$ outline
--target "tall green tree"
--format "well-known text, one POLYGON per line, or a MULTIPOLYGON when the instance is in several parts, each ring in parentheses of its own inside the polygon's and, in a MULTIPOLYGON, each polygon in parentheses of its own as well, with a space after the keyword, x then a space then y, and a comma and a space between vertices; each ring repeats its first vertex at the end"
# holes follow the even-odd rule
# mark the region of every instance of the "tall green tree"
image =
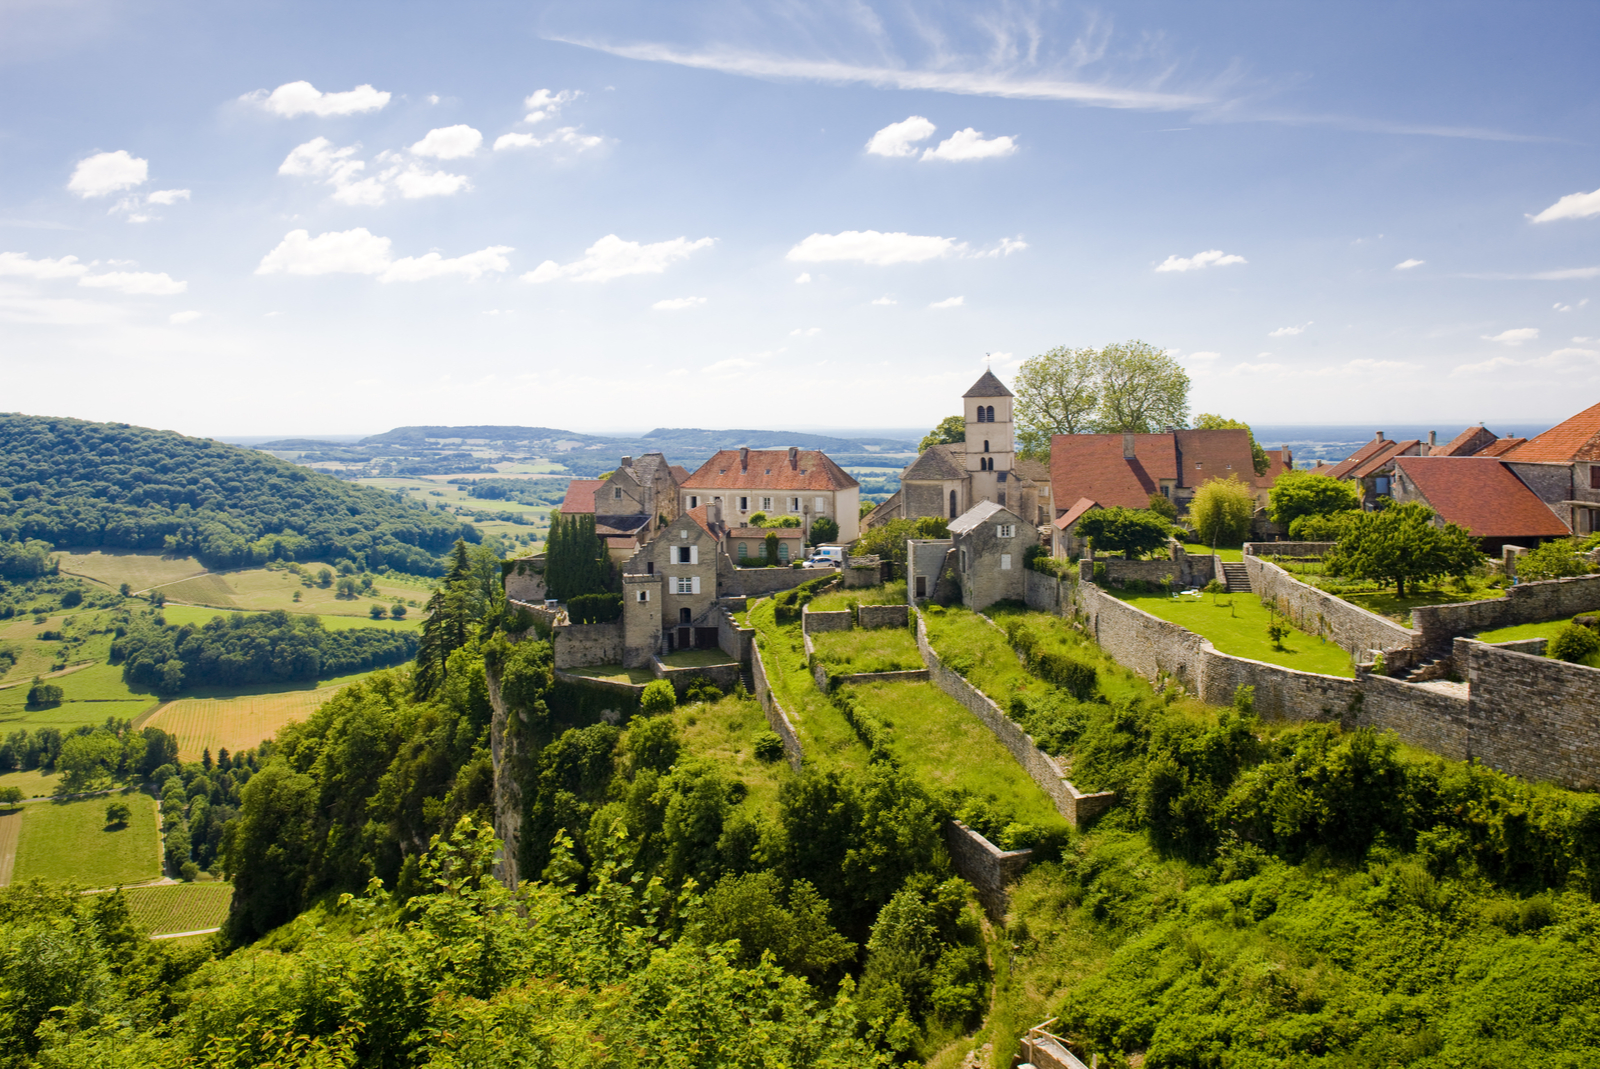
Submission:
POLYGON ((563 601, 585 594, 606 592, 610 585, 610 560, 604 541, 596 532, 595 519, 592 514, 577 514, 568 518, 555 510, 551 515, 551 528, 546 550, 546 586, 550 597, 563 601))
POLYGON ((1189 378, 1181 366, 1163 350, 1141 340, 1110 344, 1100 350, 1098 358, 1100 400, 1093 428, 1100 433, 1152 433, 1167 427, 1187 426, 1189 378))
POLYGON ((467 544, 459 539, 452 550, 450 568, 444 580, 430 598, 425 609, 426 614, 413 677, 413 691, 418 700, 428 700, 436 694, 445 682, 450 655, 467 644, 474 624, 474 573, 467 544))
POLYGON ((962 415, 953 415, 943 419, 919 442, 918 453, 926 452, 932 445, 961 443, 965 441, 965 421, 962 415))
POLYGON ((1397 597, 1405 597, 1406 584, 1447 575, 1463 577, 1482 561, 1481 542, 1455 523, 1437 524, 1435 511, 1418 502, 1406 502, 1375 512, 1365 512, 1353 515, 1326 563, 1328 573, 1395 583, 1397 597))
POLYGON ((1013 382, 1015 397, 1014 411, 1020 454, 1031 457, 1047 457, 1052 435, 1085 433, 1092 429, 1100 401, 1100 351, 1090 348, 1071 348, 1062 346, 1026 360, 1013 382))
POLYGON ((1265 450, 1257 442, 1249 425, 1241 421, 1230 419, 1211 413, 1202 413, 1195 417, 1194 428, 1204 430, 1243 430, 1248 434, 1252 456, 1254 472, 1257 476, 1265 475, 1270 467, 1271 461, 1265 450))
POLYGON ((1286 471, 1277 479, 1269 492, 1268 513, 1273 522, 1287 528, 1299 517, 1311 515, 1330 515, 1360 508, 1360 496, 1354 484, 1311 471, 1286 471))
POLYGON ((1164 546, 1171 535, 1171 528, 1164 518, 1147 510, 1132 510, 1120 507, 1092 509, 1078 521, 1077 527, 1080 534, 1091 539, 1093 547, 1098 551, 1122 552, 1130 560, 1142 557, 1164 546))
POLYGON ((1226 479, 1211 478, 1200 486, 1189 505, 1189 517, 1196 534, 1205 545, 1240 545, 1248 534, 1255 507, 1254 495, 1251 489, 1243 483, 1236 471, 1226 479))

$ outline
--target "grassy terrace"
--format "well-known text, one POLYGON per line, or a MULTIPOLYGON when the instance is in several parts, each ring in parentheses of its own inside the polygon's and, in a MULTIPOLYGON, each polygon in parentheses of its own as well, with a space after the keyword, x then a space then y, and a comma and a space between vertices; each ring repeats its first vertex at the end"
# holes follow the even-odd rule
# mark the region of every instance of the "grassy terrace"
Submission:
POLYGON ((812 612, 830 611, 841 611, 856 605, 886 605, 906 603, 906 584, 903 579, 876 587, 837 590, 815 598, 808 604, 812 612))
POLYGON ((752 698, 741 699, 730 694, 715 703, 695 703, 679 707, 672 715, 678 721, 684 747, 693 754, 713 760, 728 774, 744 782, 749 792, 743 804, 757 806, 768 818, 775 818, 778 811, 778 791, 782 778, 790 774, 787 762, 782 760, 764 763, 754 757, 755 738, 770 730, 759 704, 752 698))
POLYGON ((1308 672, 1352 678, 1355 671, 1347 652, 1335 644, 1292 628, 1282 642, 1282 649, 1275 649, 1267 634, 1270 615, 1254 595, 1233 594, 1172 597, 1165 594, 1135 594, 1112 590, 1107 592, 1157 617, 1182 626, 1210 640, 1220 652, 1308 672))
POLYGON ((811 636, 817 658, 835 670, 835 674, 851 674, 914 670, 924 667, 914 639, 906 628, 890 627, 876 629, 818 633, 811 636))
POLYGON ((1211 555, 1215 553, 1223 562, 1243 562, 1242 547, 1218 547, 1214 552, 1211 547, 1198 544, 1186 543, 1183 547, 1189 555, 1211 555))
POLYGON ((736 661, 720 649, 699 649, 678 651, 659 658, 664 665, 676 668, 705 667, 732 664, 736 661))
POLYGON ((1403 598, 1397 597, 1392 590, 1368 580, 1356 580, 1326 575, 1324 561, 1313 559, 1279 558, 1269 556, 1262 558, 1278 565, 1301 581, 1361 607, 1409 626, 1411 610, 1416 607, 1500 598, 1506 595, 1505 589, 1480 576, 1468 576, 1464 582, 1454 580, 1417 589, 1403 598))
POLYGON ((767 598, 753 605, 749 612, 750 625, 756 629, 758 642, 769 683, 783 705, 795 720, 795 728, 809 763, 825 769, 835 765, 863 769, 868 762, 868 752, 842 714, 816 687, 805 662, 804 647, 798 624, 777 626, 773 599, 767 598))
POLYGON ((607 681, 639 685, 643 685, 653 681, 655 677, 650 670, 643 668, 628 668, 618 664, 567 668, 561 670, 572 675, 607 681))

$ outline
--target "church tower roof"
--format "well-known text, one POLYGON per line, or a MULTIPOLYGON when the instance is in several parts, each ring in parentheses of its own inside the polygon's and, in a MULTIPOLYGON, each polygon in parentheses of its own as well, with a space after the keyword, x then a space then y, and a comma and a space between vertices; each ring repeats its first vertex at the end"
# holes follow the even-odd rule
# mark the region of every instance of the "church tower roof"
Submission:
POLYGON ((986 370, 984 374, 963 396, 964 398, 979 397, 1009 397, 1014 396, 992 372, 986 370))

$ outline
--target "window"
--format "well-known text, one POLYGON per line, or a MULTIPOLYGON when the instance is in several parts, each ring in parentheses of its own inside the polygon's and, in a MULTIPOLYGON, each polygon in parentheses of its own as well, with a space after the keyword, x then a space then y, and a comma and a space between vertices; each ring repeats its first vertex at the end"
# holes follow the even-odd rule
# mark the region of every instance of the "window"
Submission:
POLYGON ((1589 483, 1591 489, 1600 489, 1600 464, 1595 465, 1591 465, 1589 469, 1589 483))
POLYGON ((766 475, 770 476, 772 473, 772 469, 765 469, 765 475, 766 475))
POLYGON ((997 537, 1004 538, 1011 538, 1015 536, 1015 525, 1011 524, 1001 524, 997 526, 997 537))
POLYGON ((679 623, 685 625, 692 623, 691 610, 686 607, 679 610, 679 623))
POLYGON ((637 593, 637 599, 639 603, 647 603, 649 600, 649 590, 639 590, 637 593))
POLYGON ((778 548, 779 552, 779 560, 787 562, 790 556, 788 540, 781 540, 778 548))
POLYGON ((962 549, 960 555, 961 567, 962 571, 966 571, 968 568, 968 558, 966 549, 962 549))
POLYGON ((1004 490, 997 493, 997 504, 1004 506, 1006 505, 1006 494, 1004 490))
POLYGON ((738 545, 737 557, 741 560, 748 558, 748 543, 744 542, 740 542, 738 545))
POLYGON ((698 564, 698 546, 680 546, 675 548, 676 552, 675 563, 682 564, 698 564))
POLYGON ((613 500, 620 500, 623 495, 620 487, 615 487, 613 490, 613 500))
POLYGON ((689 505, 688 507, 692 509, 699 507, 699 500, 698 496, 690 496, 688 499, 689 505))
POLYGON ((819 496, 814 499, 814 511, 819 514, 823 514, 826 510, 827 504, 827 498, 819 496))
POLYGON ((798 513, 801 509, 801 499, 798 497, 791 497, 788 511, 792 513, 798 513))
POLYGON ((739 497, 739 510, 742 512, 749 512, 748 498, 746 497, 739 497))
POLYGON ((1199 461, 1195 461, 1195 470, 1203 470, 1203 463, 1199 461))
POLYGON ((700 594, 700 577, 676 576, 676 593, 683 595, 700 594))
POLYGON ((769 511, 772 509, 772 498, 768 497, 763 497, 761 500, 762 504, 761 505, 762 510, 769 511))
POLYGON ((1012 554, 1001 554, 1001 570, 1011 570, 1012 554))
POLYGON ((646 574, 654 574, 654 561, 646 561, 646 574))
POLYGON ((959 516, 958 509, 958 499, 956 490, 949 491, 949 518, 954 519, 959 516))
POLYGON ((983 447, 983 452, 986 453, 990 452, 990 445, 989 440, 984 440, 983 447))

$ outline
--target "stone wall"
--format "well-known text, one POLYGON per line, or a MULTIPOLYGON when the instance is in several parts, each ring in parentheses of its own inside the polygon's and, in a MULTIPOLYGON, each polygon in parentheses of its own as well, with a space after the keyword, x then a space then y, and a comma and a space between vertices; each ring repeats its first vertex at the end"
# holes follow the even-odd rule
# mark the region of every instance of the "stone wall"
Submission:
POLYGON ((857 615, 859 626, 864 629, 875 629, 887 627, 907 627, 909 620, 909 610, 906 604, 896 605, 862 605, 857 608, 857 615))
POLYGON ((1422 635, 1421 644, 1433 657, 1448 652, 1455 637, 1495 628, 1553 620, 1600 609, 1600 574, 1519 584, 1510 588, 1504 598, 1416 608, 1412 610, 1412 620, 1422 635))
POLYGON ((723 597, 758 597, 788 590, 817 577, 817 569, 792 568, 758 568, 734 569, 731 574, 726 574, 719 583, 718 593, 723 597))
POLYGON ((671 683, 679 699, 683 698, 695 681, 703 679, 711 682, 725 693, 732 693, 740 682, 741 666, 737 664, 674 667, 663 664, 660 660, 653 658, 650 666, 657 679, 665 679, 671 683))
POLYGON ((552 627, 561 614, 559 610, 546 608, 542 601, 532 602, 508 598, 508 604, 512 609, 525 611, 533 618, 541 623, 546 627, 552 627))
POLYGON ((1244 554, 1265 557, 1277 556, 1298 558, 1303 557, 1321 558, 1327 556, 1337 545, 1332 542, 1304 542, 1286 541, 1284 542, 1249 543, 1244 548, 1244 554))
POLYGON ((522 739, 518 734, 507 730, 510 713, 503 700, 498 674, 486 671, 487 688, 492 710, 490 727, 491 757, 493 773, 493 821, 495 836, 503 845, 495 861, 494 876, 509 889, 515 890, 519 881, 519 847, 523 816, 522 791, 514 772, 522 739))
POLYGON ((622 663, 624 642, 623 625, 619 622, 599 624, 565 624, 554 627, 553 650, 553 666, 557 668, 579 667, 622 663))
POLYGON ((1185 589, 1202 587, 1212 579, 1221 577, 1219 559, 1212 555, 1189 555, 1180 546, 1172 551, 1171 557, 1164 559, 1130 561, 1115 557, 1095 559, 1095 563, 1104 563, 1109 583, 1121 583, 1130 579, 1163 584, 1174 583, 1185 589))
POLYGON ((948 565, 953 572, 953 542, 948 539, 929 540, 911 539, 908 543, 907 568, 907 590, 908 602, 918 598, 916 581, 919 576, 924 578, 926 590, 923 598, 940 599, 953 591, 953 580, 946 579, 942 594, 940 584, 948 565))
POLYGON ((1032 850, 1002 851, 983 836, 958 820, 947 820, 944 826, 945 841, 956 872, 973 885, 981 904, 994 922, 1001 923, 1009 907, 1009 886, 1017 880, 1032 858, 1032 850))
POLYGON ((1529 779, 1550 779, 1570 789, 1593 790, 1600 788, 1600 670, 1513 651, 1466 639, 1454 641, 1454 659, 1471 686, 1473 720, 1472 755, 1488 765, 1529 779))
POLYGON ((508 600, 542 604, 547 595, 544 571, 544 559, 542 555, 536 558, 522 558, 502 564, 505 595, 508 600))
POLYGON ((860 557, 848 556, 845 568, 840 569, 844 588, 860 588, 878 585, 882 580, 882 570, 879 558, 874 555, 865 555, 860 557))
POLYGON ((1115 803, 1113 791, 1083 795, 1063 776, 1055 761, 1036 746, 1032 738, 995 703, 958 673, 945 666, 928 641, 925 625, 919 614, 917 625, 917 642, 931 681, 975 715, 983 722, 1030 776, 1051 798, 1057 809, 1070 823, 1079 828, 1115 803))
POLYGON ((847 631, 853 628, 852 613, 848 610, 813 612, 806 605, 802 609, 802 633, 809 634, 834 631, 847 631))
POLYGON ((725 606, 715 616, 717 621, 719 645, 723 652, 743 664, 749 664, 754 643, 755 629, 738 625, 732 617, 731 611, 742 611, 743 605, 741 600, 740 608, 731 610, 725 606))
POLYGON ((1060 613, 1065 602, 1070 599, 1070 592, 1064 595, 1062 588, 1063 582, 1071 581, 1028 569, 1025 579, 1025 601, 1030 609, 1043 612, 1060 613))
MULTIPOLYGON (((1387 671, 1399 671, 1420 660, 1421 633, 1299 581, 1279 566, 1248 553, 1243 558, 1255 596, 1272 598, 1280 610, 1304 632, 1325 637, 1347 651, 1359 662, 1369 660, 1369 651, 1384 651, 1387 671)), ((1248 549, 1257 549, 1261 544, 1251 544, 1248 549)))
POLYGON ((758 643, 751 642, 751 663, 756 695, 771 728, 782 740, 786 758, 793 771, 800 772, 803 762, 803 749, 794 728, 792 718, 778 701, 770 686, 758 643))

